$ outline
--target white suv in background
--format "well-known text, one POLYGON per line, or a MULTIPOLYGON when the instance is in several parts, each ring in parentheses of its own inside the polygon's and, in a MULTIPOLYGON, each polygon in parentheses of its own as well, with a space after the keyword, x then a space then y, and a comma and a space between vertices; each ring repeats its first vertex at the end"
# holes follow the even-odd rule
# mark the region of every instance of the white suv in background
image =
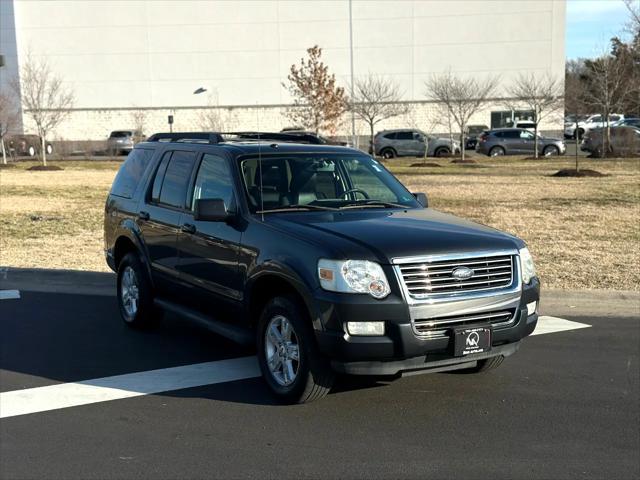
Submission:
MULTIPOLYGON (((596 128, 603 128, 605 125, 602 115, 598 114, 589 117, 583 121, 569 123, 565 123, 564 134, 566 138, 575 138, 577 132, 578 138, 582 138, 587 131, 596 128)), ((623 120, 624 120, 624 115, 618 114, 611 114, 609 117, 609 124, 623 120)))

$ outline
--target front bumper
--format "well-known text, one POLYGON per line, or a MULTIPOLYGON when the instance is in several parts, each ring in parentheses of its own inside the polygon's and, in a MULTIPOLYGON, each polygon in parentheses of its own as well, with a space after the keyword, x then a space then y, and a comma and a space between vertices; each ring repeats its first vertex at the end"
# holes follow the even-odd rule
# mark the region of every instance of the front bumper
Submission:
MULTIPOLYGON (((324 326, 324 330, 316 330, 316 338, 321 352, 331 359, 334 370, 343 373, 363 375, 394 375, 415 372, 442 371, 472 366, 479 360, 500 355, 507 356, 513 354, 518 348, 520 340, 534 332, 538 317, 537 313, 527 316, 527 303, 539 300, 539 282, 535 280, 509 300, 517 305, 514 315, 514 321, 510 326, 492 329, 492 348, 488 352, 460 357, 453 356, 453 328, 449 328, 446 335, 432 338, 415 334, 412 319, 416 307, 407 305, 400 294, 393 293, 382 302, 363 295, 338 294, 327 292, 317 292, 316 299, 320 322, 324 326), (385 321, 385 336, 352 336, 347 332, 346 321, 385 321)), ((480 300, 468 304, 470 309, 477 305, 477 311, 489 311, 499 303, 490 296, 485 296, 485 307, 480 300)), ((445 314, 449 304, 455 309, 455 302, 439 306, 445 314)), ((466 328, 475 324, 464 324, 466 328)))

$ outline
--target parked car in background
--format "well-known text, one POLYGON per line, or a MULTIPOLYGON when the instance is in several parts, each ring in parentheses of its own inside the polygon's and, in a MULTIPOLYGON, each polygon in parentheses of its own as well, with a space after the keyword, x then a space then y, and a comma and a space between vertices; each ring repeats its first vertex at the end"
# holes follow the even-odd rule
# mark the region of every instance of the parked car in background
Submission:
POLYGON ((460 143, 443 138, 432 137, 421 131, 416 129, 399 129, 395 130, 386 130, 377 133, 374 138, 374 154, 387 159, 396 157, 407 156, 413 156, 420 157, 425 156, 425 149, 427 149, 427 156, 433 156, 437 157, 448 156, 454 153, 460 153, 460 143))
MULTIPOLYGON (((605 126, 605 122, 602 115, 590 115, 586 120, 570 123, 565 123, 564 134, 565 138, 576 138, 576 136, 581 139, 586 131, 596 128, 601 128, 605 126)), ((624 115, 618 114, 613 114, 609 116, 610 125, 624 119, 624 115)))
POLYGON ((478 136, 484 132, 490 129, 487 125, 468 125, 467 129, 465 141, 465 149, 475 149, 477 142, 478 136))
POLYGON ((535 132, 536 124, 535 122, 531 121, 519 121, 515 123, 514 128, 526 129, 527 130, 531 132, 535 132))
MULTIPOLYGON (((482 134, 479 138, 476 148, 476 152, 491 156, 534 154, 536 138, 534 134, 528 130, 516 128, 499 129, 491 130, 482 134)), ((539 134, 537 138, 538 146, 538 150, 543 156, 561 155, 566 152, 566 147, 564 141, 559 139, 544 137, 539 134)))
POLYGON ((131 152, 135 144, 145 139, 144 135, 141 131, 132 129, 133 130, 117 130, 111 132, 107 140, 107 152, 112 155, 114 155, 131 152))
MULTIPOLYGON (((27 134, 23 135, 10 135, 5 137, 5 145, 10 156, 26 156, 33 157, 41 153, 42 145, 42 140, 40 136, 31 134, 27 134)), ((51 143, 47 142, 45 144, 45 150, 48 155, 53 153, 53 147, 51 143)))
MULTIPOLYGON (((627 156, 640 154, 640 128, 633 126, 623 125, 610 128, 610 143, 609 147, 611 154, 619 156, 627 156)), ((604 148, 604 128, 593 129, 586 132, 580 146, 581 150, 591 153, 596 156, 601 156, 604 148)))
POLYGON ((640 127, 640 118, 634 117, 630 117, 632 118, 625 118, 616 122, 611 126, 629 126, 640 127))

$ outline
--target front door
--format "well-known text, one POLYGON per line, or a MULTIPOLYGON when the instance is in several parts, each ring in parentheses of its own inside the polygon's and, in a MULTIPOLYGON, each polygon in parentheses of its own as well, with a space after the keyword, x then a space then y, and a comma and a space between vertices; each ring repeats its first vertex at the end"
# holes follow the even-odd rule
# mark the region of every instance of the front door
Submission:
POLYGON ((194 219, 195 203, 197 199, 223 199, 228 211, 234 212, 237 208, 231 166, 228 159, 220 155, 205 153, 200 162, 192 190, 189 207, 182 218, 181 230, 178 236, 178 248, 180 257, 179 268, 183 280, 188 283, 197 287, 204 299, 212 293, 219 299, 229 301, 237 301, 242 299, 242 286, 238 266, 238 258, 241 236, 241 228, 237 221, 224 222, 198 221, 194 219))

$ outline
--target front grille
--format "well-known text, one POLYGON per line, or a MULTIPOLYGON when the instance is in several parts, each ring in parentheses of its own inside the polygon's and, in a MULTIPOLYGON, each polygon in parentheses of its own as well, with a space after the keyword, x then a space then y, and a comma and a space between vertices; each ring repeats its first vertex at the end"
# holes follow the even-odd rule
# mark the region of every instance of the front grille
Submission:
POLYGON ((421 298, 432 295, 503 288, 511 285, 513 278, 513 265, 514 257, 510 255, 501 255, 461 259, 430 261, 402 264, 398 266, 402 279, 410 296, 414 298, 421 298), (453 271, 462 267, 466 267, 474 271, 471 277, 464 279, 458 279, 453 276, 453 271))
POLYGON ((515 308, 508 310, 496 311, 471 314, 442 317, 438 317, 427 319, 418 319, 414 321, 414 327, 415 333, 419 335, 436 336, 445 336, 448 329, 471 324, 491 324, 493 328, 502 328, 510 325, 515 322, 515 308))

